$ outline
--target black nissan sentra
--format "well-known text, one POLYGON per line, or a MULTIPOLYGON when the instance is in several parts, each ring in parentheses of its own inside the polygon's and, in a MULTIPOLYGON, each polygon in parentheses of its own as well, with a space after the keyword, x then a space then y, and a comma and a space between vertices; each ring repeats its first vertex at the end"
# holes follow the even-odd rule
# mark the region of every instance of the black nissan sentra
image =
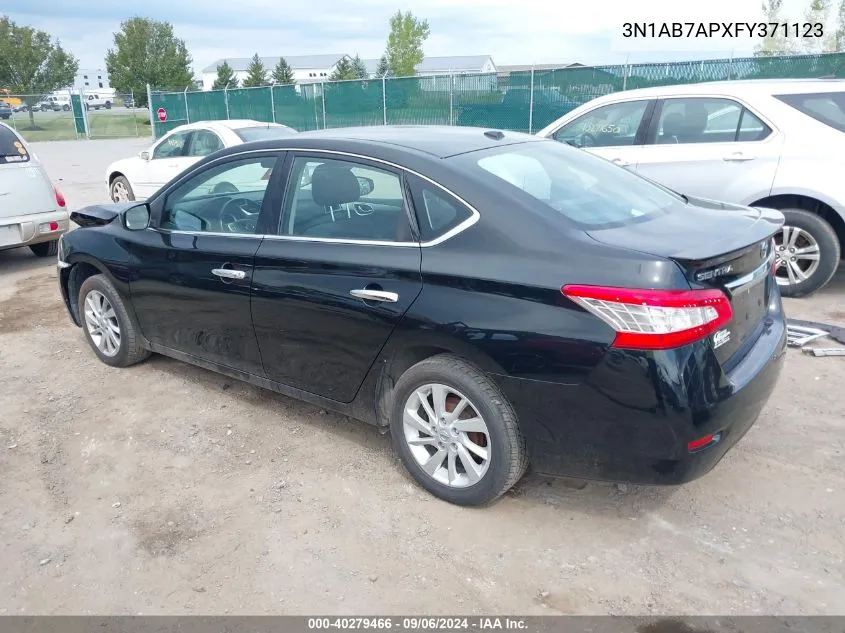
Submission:
POLYGON ((71 316, 103 363, 124 368, 158 352, 389 429, 396 452, 412 476, 432 494, 459 505, 484 504, 508 490, 526 471, 603 480, 663 485, 684 483, 707 473, 754 423, 774 389, 785 354, 785 319, 773 274, 772 237, 784 222, 780 212, 686 198, 590 154, 553 141, 515 133, 472 128, 388 126, 308 132, 289 138, 242 145, 207 156, 143 202, 89 206, 71 215, 80 228, 64 236, 59 251, 60 287, 71 316))

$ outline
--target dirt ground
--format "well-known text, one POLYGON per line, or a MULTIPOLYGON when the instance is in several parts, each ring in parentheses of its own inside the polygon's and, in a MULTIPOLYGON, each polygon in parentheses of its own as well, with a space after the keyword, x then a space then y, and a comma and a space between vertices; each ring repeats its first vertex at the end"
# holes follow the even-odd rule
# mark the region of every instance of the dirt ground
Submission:
MULTIPOLYGON (((38 260, 25 249, 0 254, 0 614, 447 614, 845 614, 845 424, 845 358, 811 358, 791 349, 780 387, 756 425, 711 474, 689 485, 669 489, 525 478, 515 490, 487 509, 462 509, 436 500, 414 484, 392 453, 389 440, 374 429, 290 399, 159 356, 125 371, 99 363, 61 305, 53 260, 38 260)), ((109 160, 141 150, 145 141, 43 143, 35 147, 73 207, 105 199, 103 172, 109 160)), ((787 302, 790 316, 845 324, 845 270, 833 284, 813 298, 787 302)))

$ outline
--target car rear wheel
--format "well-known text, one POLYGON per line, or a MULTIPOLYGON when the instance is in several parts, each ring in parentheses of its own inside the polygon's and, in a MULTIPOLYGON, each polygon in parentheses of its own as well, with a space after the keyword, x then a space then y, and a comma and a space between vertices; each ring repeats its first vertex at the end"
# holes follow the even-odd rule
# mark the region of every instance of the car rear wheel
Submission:
POLYGON ((112 182, 110 186, 110 196, 113 202, 117 203, 122 202, 134 201, 135 199, 134 193, 128 180, 123 176, 117 176, 112 182))
POLYGON ((114 367, 127 367, 146 359, 151 353, 140 344, 140 337, 117 291, 106 276, 99 274, 90 277, 84 281, 80 289, 78 299, 78 308, 86 338, 94 351, 101 361, 114 367))
POLYGON ((39 257, 43 257, 56 256, 58 251, 58 240, 52 240, 52 241, 37 243, 39 244, 34 244, 29 247, 33 254, 39 257))
POLYGON ((775 237, 776 249, 776 279, 783 296, 792 297, 804 296, 814 292, 825 286, 833 276, 840 262, 840 245, 835 232, 829 223, 817 215, 801 209, 781 209, 786 219, 783 228, 775 237))
POLYGON ((453 504, 471 506, 489 503, 508 491, 525 473, 528 463, 524 440, 519 429, 515 412, 495 384, 475 366, 455 356, 439 355, 422 361, 406 371, 396 384, 390 426, 393 445, 405 467, 416 481, 433 495, 453 504))

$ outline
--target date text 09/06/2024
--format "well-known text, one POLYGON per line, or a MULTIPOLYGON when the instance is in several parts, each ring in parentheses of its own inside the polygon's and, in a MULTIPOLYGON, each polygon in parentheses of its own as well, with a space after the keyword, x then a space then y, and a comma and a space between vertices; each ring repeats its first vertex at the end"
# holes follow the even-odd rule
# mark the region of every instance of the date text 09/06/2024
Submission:
POLYGON ((763 38, 781 36, 785 37, 820 38, 824 36, 823 23, 799 22, 788 23, 784 22, 727 22, 674 22, 664 23, 642 22, 627 22, 623 24, 622 35, 626 38, 653 38, 657 37, 680 38, 695 38, 699 37, 712 38, 758 37, 763 38))
POLYGON ((362 629, 368 630, 431 631, 454 630, 458 631, 511 630, 519 630, 527 628, 525 619, 506 617, 437 617, 415 616, 411 617, 315 617, 308 618, 307 626, 308 630, 324 630, 343 629, 347 630, 362 629))

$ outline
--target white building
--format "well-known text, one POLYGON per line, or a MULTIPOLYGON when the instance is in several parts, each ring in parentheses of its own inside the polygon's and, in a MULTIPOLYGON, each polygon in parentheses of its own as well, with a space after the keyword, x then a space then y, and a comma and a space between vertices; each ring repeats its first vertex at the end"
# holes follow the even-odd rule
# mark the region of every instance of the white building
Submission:
POLYGON ((109 83, 109 78, 106 69, 80 69, 75 78, 73 87, 77 90, 88 93, 105 91, 109 92, 113 92, 109 83))
MULTIPOLYGON (((344 54, 324 54, 319 55, 285 56, 286 61, 293 71, 294 78, 297 83, 313 83, 327 81, 342 57, 351 57, 344 54)), ((213 84, 217 77, 217 69, 225 60, 232 69, 235 75, 241 83, 247 75, 247 70, 252 60, 251 56, 242 58, 229 58, 219 59, 202 70, 201 77, 203 90, 207 91, 212 89, 213 84)), ((281 57, 261 57, 269 78, 281 57)))

